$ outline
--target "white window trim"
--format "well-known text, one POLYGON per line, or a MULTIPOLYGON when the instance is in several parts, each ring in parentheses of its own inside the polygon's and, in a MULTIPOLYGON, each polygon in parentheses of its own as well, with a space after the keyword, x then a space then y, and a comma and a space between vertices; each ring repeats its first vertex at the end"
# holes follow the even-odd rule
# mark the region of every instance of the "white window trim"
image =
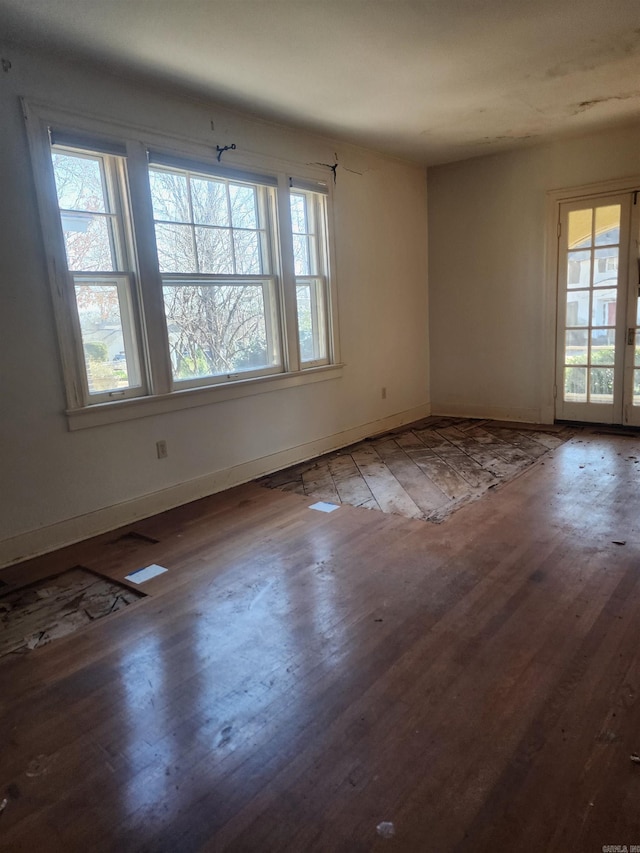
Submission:
POLYGON ((22 100, 22 104, 31 154, 39 210, 67 401, 66 413, 69 429, 73 430, 102 425, 204 405, 340 377, 344 366, 340 359, 332 204, 333 189, 324 171, 308 166, 246 152, 234 152, 232 167, 270 175, 277 180, 278 221, 286 221, 290 217, 289 204, 290 175, 312 182, 327 182, 327 239, 329 250, 327 324, 330 363, 319 366, 307 363, 301 365, 299 357, 294 274, 291 229, 283 229, 277 234, 282 251, 282 288, 290 291, 284 309, 284 359, 283 372, 249 378, 241 376, 191 388, 173 388, 165 327, 164 307, 156 257, 151 200, 142 179, 146 179, 147 151, 152 149, 206 163, 216 158, 213 146, 164 134, 150 128, 128 125, 85 114, 78 115, 63 108, 22 100), (83 134, 126 147, 128 162, 132 164, 129 174, 130 213, 138 238, 134 244, 137 272, 145 310, 146 355, 149 372, 146 395, 84 405, 81 366, 77 350, 79 337, 74 320, 76 309, 71 303, 72 291, 67 282, 67 267, 64 244, 59 235, 59 211, 50 160, 48 129, 52 125, 68 133, 83 134))

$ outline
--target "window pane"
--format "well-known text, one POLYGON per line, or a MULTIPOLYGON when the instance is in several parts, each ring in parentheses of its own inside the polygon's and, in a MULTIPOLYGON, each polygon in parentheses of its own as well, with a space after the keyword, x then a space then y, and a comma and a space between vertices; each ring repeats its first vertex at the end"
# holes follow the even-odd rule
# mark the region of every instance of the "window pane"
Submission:
POLYGON ((100 158, 71 155, 52 150, 52 159, 59 207, 63 209, 79 210, 93 212, 108 212, 105 194, 103 177, 102 162, 100 158))
POLYGON ((591 251, 580 250, 568 253, 567 271, 567 288, 584 287, 589 287, 591 283, 591 251))
POLYGON ((636 406, 640 405, 640 370, 634 370, 634 378, 633 401, 633 405, 636 406))
POLYGON ((62 213, 61 217, 68 265, 70 271, 112 271, 116 269, 113 256, 113 246, 110 232, 111 226, 110 217, 100 216, 93 216, 88 213, 62 213))
POLYGON ((304 233, 308 232, 306 208, 306 200, 304 195, 296 194, 292 193, 290 197, 291 218, 292 222, 292 229, 294 233, 304 233))
POLYGON ((589 318, 589 291, 578 291, 567 293, 567 308, 566 327, 581 326, 587 326, 589 318))
POLYGON ((155 228, 158 258, 161 272, 179 272, 186 273, 197 272, 195 255, 193 243, 193 235, 191 226, 186 225, 156 224, 155 228))
POLYGON ((268 340, 270 309, 269 284, 252 284, 164 286, 164 299, 174 380, 180 380, 228 374, 271 367, 278 363, 268 340))
POLYGON ((236 228, 258 229, 258 224, 256 205, 256 191, 252 186, 230 184, 229 188, 232 222, 232 226, 236 228))
MULTIPOLYGON (((195 232, 199 263, 199 272, 213 274, 233 274, 233 257, 231 241, 231 233, 229 229, 196 227, 195 232)), ((193 270, 184 269, 185 273, 193 270)))
POLYGON ((609 404, 613 402, 613 380, 614 372, 613 368, 592 368, 590 371, 590 402, 598 404, 609 404))
POLYGON ((598 365, 598 364, 613 365, 615 360, 615 329, 592 329, 591 334, 591 364, 598 365))
POLYGON ((117 285, 105 284, 76 284, 75 291, 82 336, 82 340, 89 391, 93 394, 127 388, 138 384, 135 354, 126 352, 124 327, 117 285))
POLYGON ((259 240, 259 233, 255 231, 234 231, 233 233, 236 267, 236 273, 244 275, 250 275, 254 274, 258 275, 264 272, 262 268, 259 240))
POLYGON ((158 220, 167 220, 173 222, 190 222, 188 195, 186 176, 172 172, 150 168, 149 175, 154 217, 158 220))
POLYGON ((210 179, 192 177, 191 184, 194 220, 196 224, 229 227, 229 214, 226 183, 210 179))
POLYGON ((582 210, 569 212, 568 217, 568 244, 569 248, 577 248, 591 245, 592 225, 592 208, 582 210))
POLYGON ((596 208, 595 215, 595 227, 596 237, 595 241, 596 245, 615 244, 619 243, 620 239, 620 225, 621 205, 612 205, 610 206, 600 207, 596 208))
POLYGON ((616 308, 617 290, 613 289, 603 290, 594 290, 592 298, 592 325, 605 326, 615 326, 616 320, 616 308))
POLYGON ((588 362, 588 330, 569 330, 565 332, 565 363, 570 365, 575 364, 581 364, 586 365, 588 362))
POLYGON ((593 282, 594 286, 616 286, 618 281, 618 253, 619 251, 617 247, 601 249, 595 249, 595 265, 593 282))
POLYGON ((587 376, 587 368, 579 367, 565 367, 564 397, 565 401, 572 402, 587 402, 586 386, 587 376))
MULTIPOLYGON (((634 358, 634 363, 636 366, 640 366, 640 346, 636 345, 635 349, 634 358)), ((636 331, 636 335, 637 337, 637 333, 636 331)))
POLYGON ((325 360, 328 354, 327 349, 326 315, 325 306, 324 285, 321 279, 310 282, 297 282, 297 312, 301 362, 310 361, 325 360))
POLYGON ((293 235, 294 261, 295 275, 311 275, 311 270, 309 252, 309 238, 304 236, 293 235))

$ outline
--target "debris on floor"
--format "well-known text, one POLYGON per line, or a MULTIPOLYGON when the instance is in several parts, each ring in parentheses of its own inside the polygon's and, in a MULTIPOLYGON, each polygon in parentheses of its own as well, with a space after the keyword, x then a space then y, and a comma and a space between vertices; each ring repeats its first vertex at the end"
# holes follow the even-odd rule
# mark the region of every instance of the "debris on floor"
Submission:
POLYGON ((333 504, 326 502, 321 501, 313 504, 309 506, 309 508, 315 510, 327 513, 331 513, 335 510, 339 509, 339 505, 333 504))
POLYGON ((395 827, 393 823, 387 821, 383 821, 377 825, 376 830, 379 835, 383 838, 387 839, 392 838, 395 834, 395 827))
POLYGON ((166 568, 156 564, 153 564, 133 572, 126 576, 125 579, 136 584, 141 584, 155 577, 168 571, 166 568))
POLYGON ((630 760, 634 763, 640 764, 640 755, 636 754, 637 753, 632 753, 630 756, 630 760))

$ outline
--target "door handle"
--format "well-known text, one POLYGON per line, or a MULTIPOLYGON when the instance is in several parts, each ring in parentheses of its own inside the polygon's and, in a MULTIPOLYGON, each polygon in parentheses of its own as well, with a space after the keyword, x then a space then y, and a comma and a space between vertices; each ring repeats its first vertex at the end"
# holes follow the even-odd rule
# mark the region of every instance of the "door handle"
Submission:
POLYGON ((634 345, 635 341, 635 327, 634 329, 633 327, 628 329, 627 336, 627 345, 634 345))

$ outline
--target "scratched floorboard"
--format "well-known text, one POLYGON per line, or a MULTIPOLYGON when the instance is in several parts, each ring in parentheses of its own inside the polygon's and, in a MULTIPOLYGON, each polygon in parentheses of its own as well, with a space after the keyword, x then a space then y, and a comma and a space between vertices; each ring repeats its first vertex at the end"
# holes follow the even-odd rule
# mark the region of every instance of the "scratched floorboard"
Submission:
POLYGON ((462 505, 481 497, 489 491, 509 481, 567 441, 576 431, 570 426, 548 426, 509 423, 474 419, 432 417, 261 478, 259 484, 270 488, 302 494, 314 499, 356 506, 433 522, 441 522, 462 505))

